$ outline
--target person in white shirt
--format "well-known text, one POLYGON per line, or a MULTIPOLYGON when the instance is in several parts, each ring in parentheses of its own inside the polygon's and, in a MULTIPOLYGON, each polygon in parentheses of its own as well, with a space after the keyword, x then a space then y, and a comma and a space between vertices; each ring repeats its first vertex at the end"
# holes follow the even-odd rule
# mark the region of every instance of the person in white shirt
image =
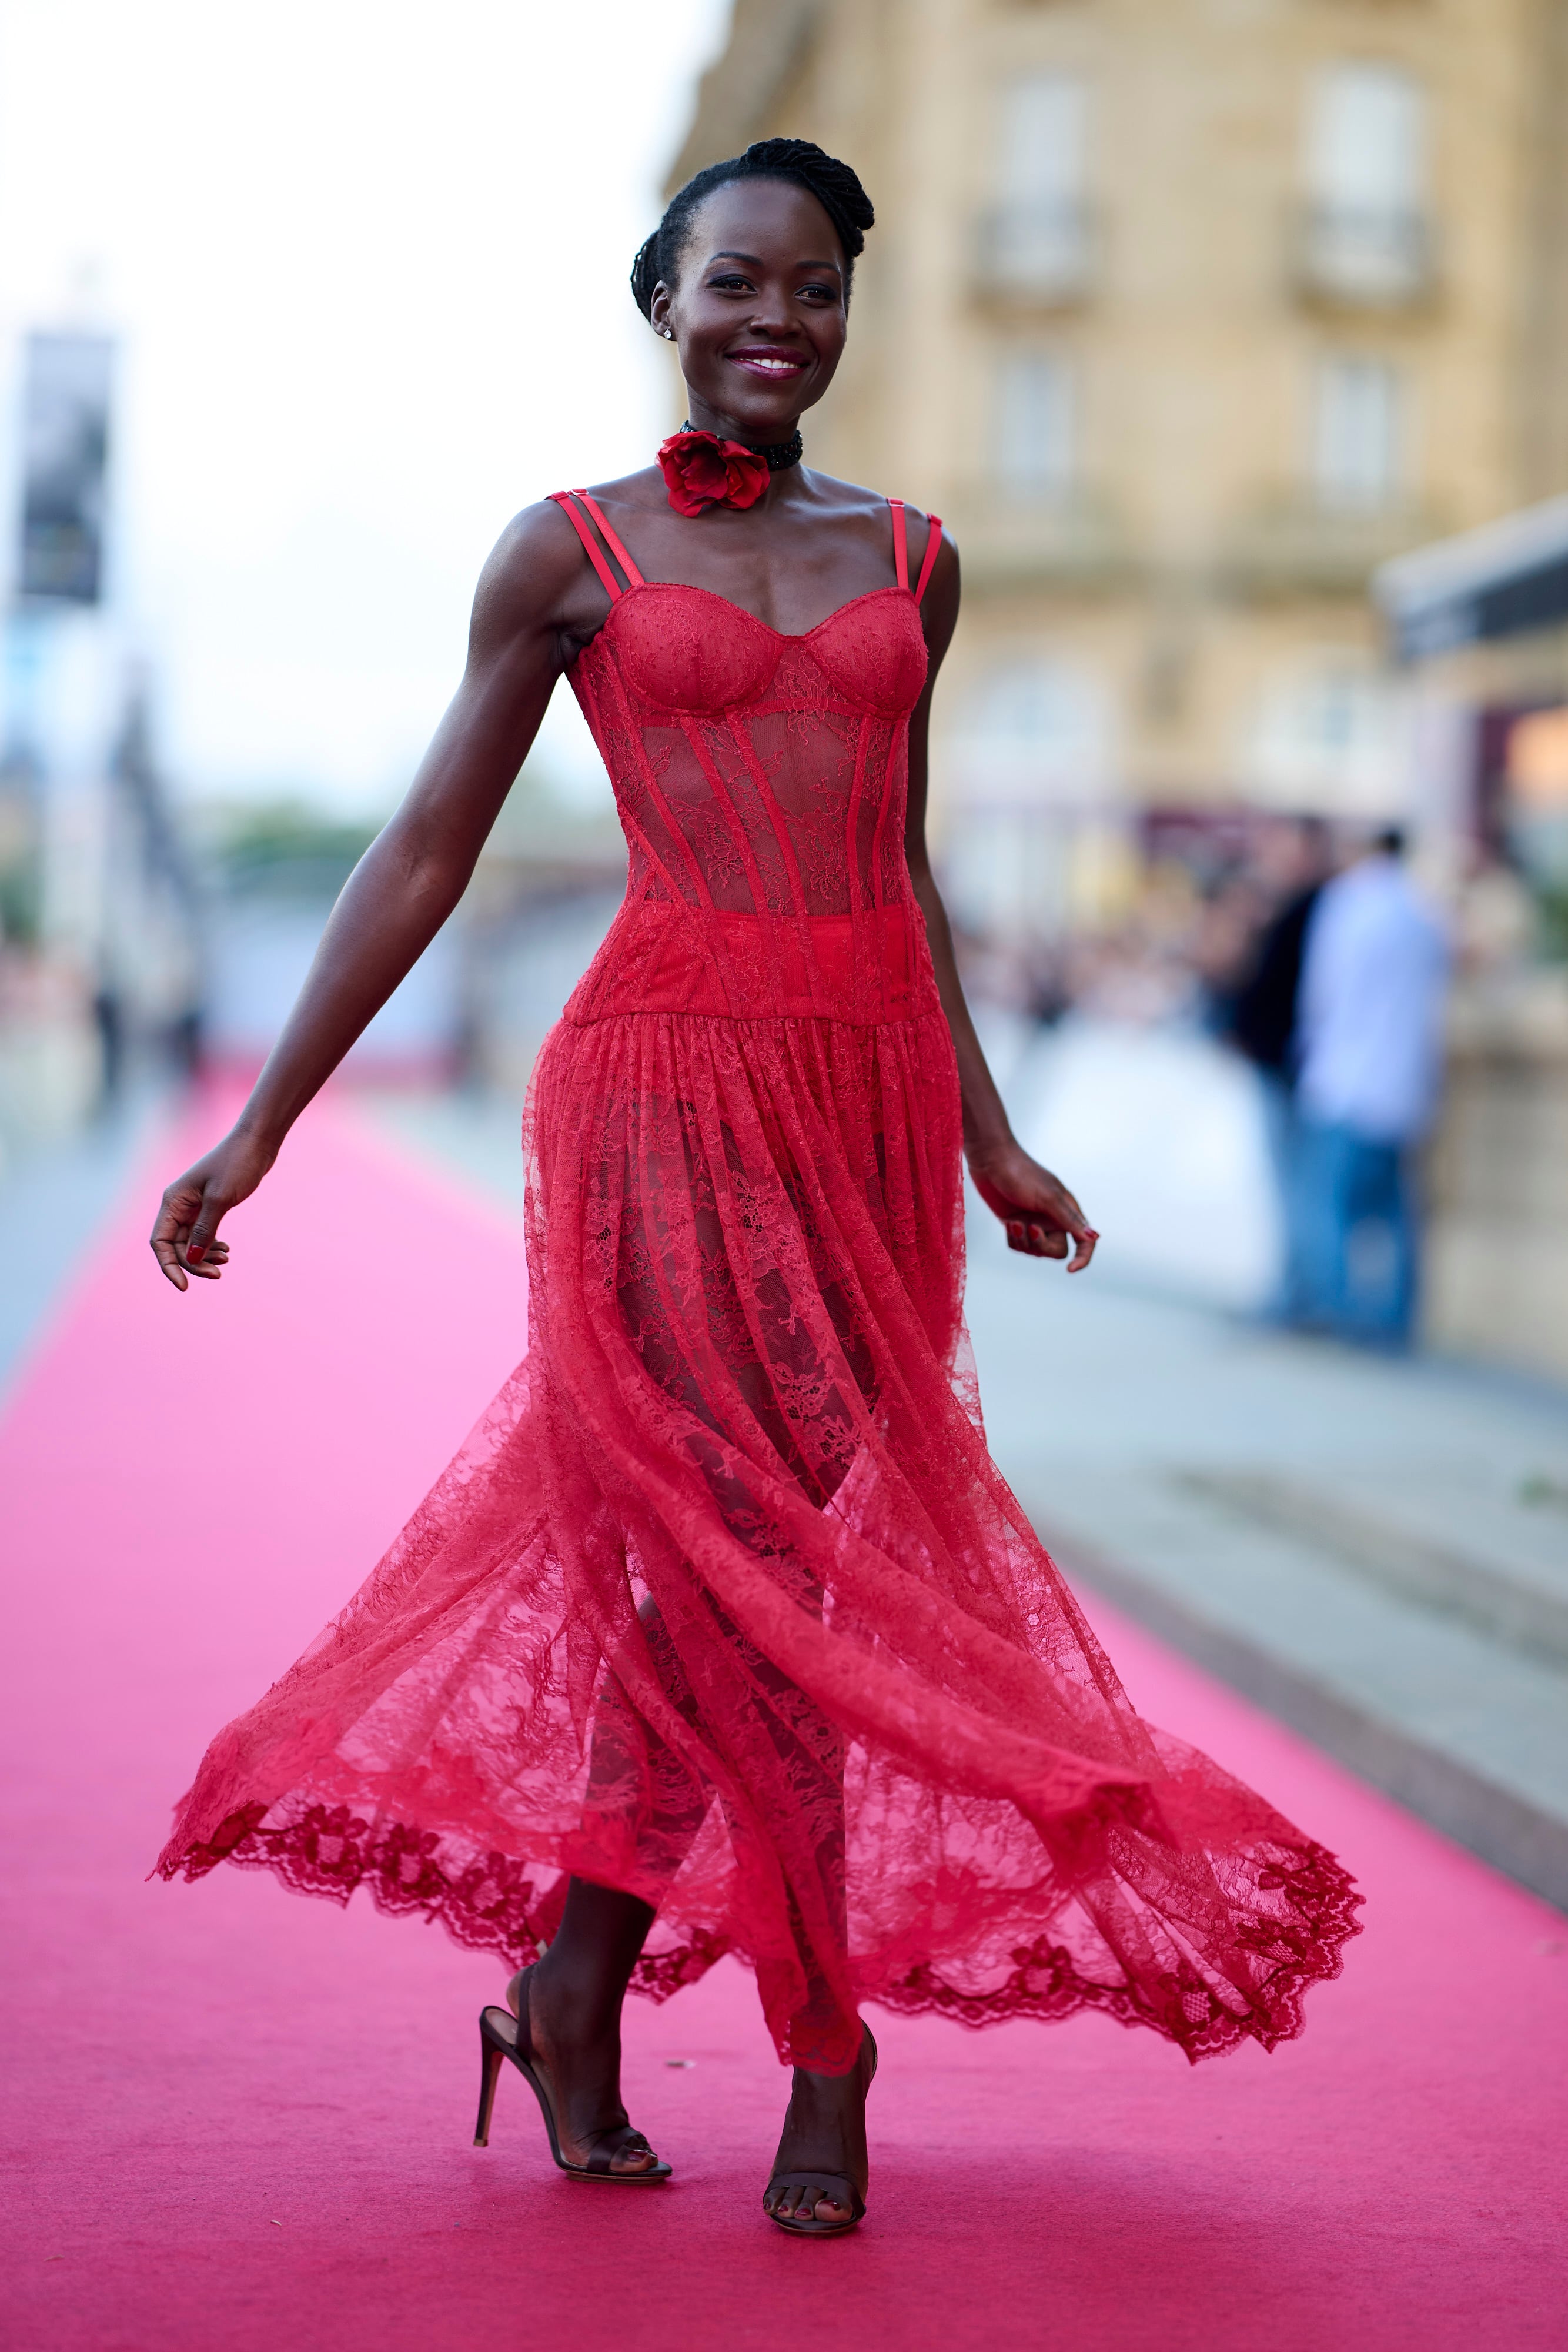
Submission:
POLYGON ((1410 1159, 1435 1116, 1441 1083, 1443 1013, 1450 955, 1442 926, 1414 888, 1403 866, 1404 835, 1393 828, 1377 835, 1364 856, 1322 889, 1312 910, 1305 945, 1296 1036, 1305 1276, 1301 1321, 1364 1344, 1407 1346, 1415 1320, 1419 1237, 1410 1159))

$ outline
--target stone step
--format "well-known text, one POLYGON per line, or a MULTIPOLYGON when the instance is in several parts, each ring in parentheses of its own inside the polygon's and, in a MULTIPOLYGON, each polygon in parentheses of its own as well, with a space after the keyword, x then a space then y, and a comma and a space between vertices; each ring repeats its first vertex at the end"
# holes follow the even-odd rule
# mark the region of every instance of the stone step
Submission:
POLYGON ((1049 1499, 1019 1480, 1019 1495, 1069 1580, 1103 1591, 1105 1598, 1491 1864, 1568 1911, 1568 1675, 1552 1656, 1529 1657, 1448 1606, 1437 1607, 1385 1576, 1374 1580, 1338 1553, 1247 1517, 1166 1471, 1069 1469, 1052 1465, 1049 1499))
MULTIPOLYGON (((1510 1544, 1507 1558, 1455 1537, 1486 1536, 1490 1530, 1472 1507, 1469 1525, 1443 1537, 1429 1531, 1419 1511, 1381 1499, 1370 1508, 1360 1495, 1272 1472, 1206 1468, 1173 1473, 1179 1486, 1251 1523, 1293 1536, 1403 1596, 1464 1618, 1480 1633, 1518 1648, 1523 1654, 1568 1666, 1568 1533, 1563 1541, 1561 1560, 1510 1544)), ((1556 1535, 1544 1509, 1537 1507, 1533 1523, 1556 1535)))

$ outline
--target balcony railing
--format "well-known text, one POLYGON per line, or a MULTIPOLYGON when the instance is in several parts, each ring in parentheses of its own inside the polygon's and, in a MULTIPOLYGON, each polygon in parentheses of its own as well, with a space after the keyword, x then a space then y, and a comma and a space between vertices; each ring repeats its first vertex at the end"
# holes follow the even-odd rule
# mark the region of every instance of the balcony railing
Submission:
POLYGON ((1082 301, 1091 290, 1095 263, 1094 223, 1088 207, 1076 200, 998 205, 982 214, 977 225, 974 253, 974 278, 978 290, 990 298, 1044 307, 1058 307, 1082 301))
POLYGON ((1421 302, 1434 291, 1437 272, 1434 234, 1428 217, 1419 211, 1314 203, 1301 209, 1293 230, 1292 273, 1300 291, 1307 298, 1346 306, 1377 309, 1402 308, 1421 302))
POLYGON ((974 478, 951 484, 948 512, 963 551, 966 586, 992 593, 1043 588, 1075 593, 1101 592, 1124 584, 1140 568, 1143 551, 1134 543, 1119 508, 1093 485, 1081 485, 1051 499, 1021 495, 987 479, 974 478))
POLYGON ((1364 596, 1371 573, 1385 561, 1443 534, 1445 518, 1420 500, 1394 494, 1381 504, 1343 506, 1328 503, 1312 490, 1282 489, 1260 496, 1249 509, 1235 516, 1215 549, 1215 575, 1229 593, 1260 599, 1306 594, 1364 596))

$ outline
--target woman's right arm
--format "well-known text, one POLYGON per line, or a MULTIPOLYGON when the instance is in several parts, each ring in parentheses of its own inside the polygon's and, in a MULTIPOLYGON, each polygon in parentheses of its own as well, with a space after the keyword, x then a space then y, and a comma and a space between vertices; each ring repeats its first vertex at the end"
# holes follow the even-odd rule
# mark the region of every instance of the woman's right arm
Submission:
POLYGON ((329 1077, 455 908, 505 798, 536 735, 557 678, 580 640, 596 627, 602 609, 572 530, 552 504, 528 509, 509 526, 486 566, 476 594, 465 676, 401 806, 361 858, 334 906, 302 990, 234 1129, 166 1190, 150 1242, 162 1272, 179 1290, 187 1288, 188 1273, 216 1279, 228 1251, 216 1234, 224 1214, 254 1191, 271 1166, 291 1125, 329 1077))

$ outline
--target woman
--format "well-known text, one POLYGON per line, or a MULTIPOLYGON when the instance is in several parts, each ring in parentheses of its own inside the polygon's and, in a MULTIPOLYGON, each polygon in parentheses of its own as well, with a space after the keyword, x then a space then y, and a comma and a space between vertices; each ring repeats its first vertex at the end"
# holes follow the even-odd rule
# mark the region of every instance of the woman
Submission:
POLYGON ((1018 1253, 1088 1265, 1096 1238, 1073 1198, 1013 1138, 967 1013, 923 837, 928 699, 958 611, 958 560, 936 520, 802 467, 797 420, 828 391, 843 347, 852 269, 873 214, 854 173, 805 142, 769 140, 687 184, 637 259, 632 288, 656 331, 679 345, 693 423, 643 472, 527 509, 505 533, 478 586, 466 676, 405 803, 350 879, 290 1022, 233 1132, 166 1192, 152 1245, 177 1288, 225 1263, 220 1219, 259 1184, 293 1122, 451 911, 562 673, 569 677, 613 778, 631 851, 626 902, 536 1067, 528 1108, 529 1328, 527 1359, 369 1583, 300 1663, 210 1749, 159 1867, 195 1877, 226 1858, 345 1900, 356 1884, 515 1962, 543 1953, 484 2015, 480 2139, 507 2059, 536 2088, 557 2162, 580 2177, 646 2186, 669 2176, 619 2101, 619 2011, 629 1985, 663 1998, 732 1949, 751 1966, 792 2091, 765 2210, 797 2234, 841 2232, 865 2210, 864 2098, 876 2059, 860 2000, 984 2021, 1097 2006, 1204 2053, 1297 2032, 1304 1986, 1334 1971, 1355 1898, 1336 1863, 1204 1759, 1143 1724, 987 1453, 961 1318, 962 1157, 1018 1253))

